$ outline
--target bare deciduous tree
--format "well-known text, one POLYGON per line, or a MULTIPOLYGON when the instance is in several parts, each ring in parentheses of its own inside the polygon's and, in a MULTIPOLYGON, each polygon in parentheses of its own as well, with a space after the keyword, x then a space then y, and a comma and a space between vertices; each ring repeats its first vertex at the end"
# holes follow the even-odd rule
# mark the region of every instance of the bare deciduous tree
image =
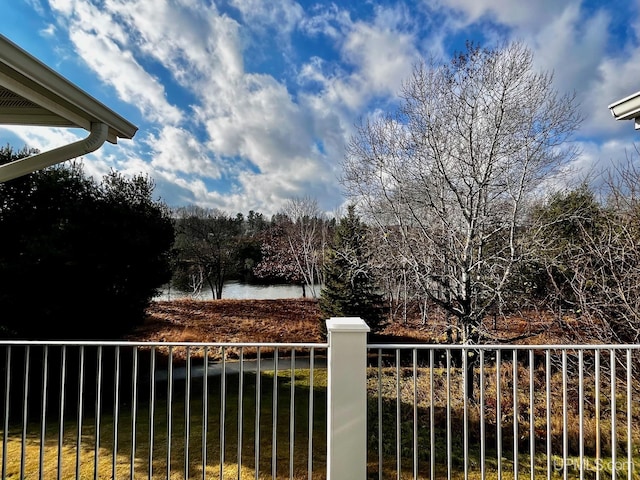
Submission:
POLYGON ((608 172, 604 185, 602 213, 596 229, 583 229, 582 249, 575 257, 576 266, 571 285, 577 299, 582 319, 588 321, 590 338, 605 342, 637 343, 640 339, 640 190, 640 171, 632 158, 628 158, 626 163, 608 172))
POLYGON ((237 246, 241 231, 242 218, 234 218, 218 210, 192 206, 180 208, 176 212, 176 247, 179 253, 176 277, 182 281, 182 285, 189 288, 194 294, 200 293, 204 282, 210 287, 213 299, 221 299, 224 283, 237 268, 237 246))
POLYGON ((521 256, 520 231, 524 210, 531 195, 577 153, 568 141, 580 122, 574 95, 558 95, 553 87, 551 74, 534 70, 532 52, 520 43, 511 43, 496 49, 483 49, 470 45, 446 65, 433 61, 418 64, 402 87, 400 108, 394 115, 376 116, 361 124, 348 147, 344 165, 343 184, 367 214, 381 229, 381 237, 391 244, 389 261, 409 268, 421 295, 437 303, 458 320, 462 341, 471 342, 479 340, 481 319, 500 302, 513 267, 521 256))
POLYGON ((326 222, 316 200, 309 197, 290 199, 286 205, 283 213, 291 219, 291 223, 286 233, 287 241, 289 245, 290 252, 298 270, 304 280, 304 284, 309 288, 312 297, 317 298, 316 284, 322 283, 322 268, 324 251, 327 240, 326 222))

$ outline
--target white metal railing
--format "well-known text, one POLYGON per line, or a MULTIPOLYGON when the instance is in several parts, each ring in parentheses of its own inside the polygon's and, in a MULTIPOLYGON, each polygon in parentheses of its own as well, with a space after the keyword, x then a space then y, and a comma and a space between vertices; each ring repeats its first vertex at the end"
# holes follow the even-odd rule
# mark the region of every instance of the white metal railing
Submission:
POLYGON ((368 327, 357 317, 328 320, 328 343, 307 344, 76 342, 0 342, 0 381, 2 413, 2 478, 75 479, 122 478, 327 478, 331 480, 375 478, 466 479, 470 478, 637 479, 640 459, 640 345, 589 345, 491 346, 366 344, 368 327))
POLYGON ((640 380, 639 375, 640 345, 586 345, 488 346, 404 345, 369 345, 368 391, 369 445, 369 473, 381 478, 558 478, 569 479, 640 478, 640 380))
POLYGON ((0 342, 2 385, 2 478, 75 479, 122 478, 231 478, 299 478, 303 470, 305 479, 324 474, 325 462, 324 450, 326 403, 326 344, 240 343, 36 342, 0 342))

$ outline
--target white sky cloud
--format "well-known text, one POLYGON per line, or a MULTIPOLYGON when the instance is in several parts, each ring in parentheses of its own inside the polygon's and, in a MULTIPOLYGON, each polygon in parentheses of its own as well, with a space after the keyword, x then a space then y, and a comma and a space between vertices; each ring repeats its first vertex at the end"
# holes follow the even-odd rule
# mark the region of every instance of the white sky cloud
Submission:
POLYGON ((77 51, 84 59, 92 70, 96 72, 102 81, 113 86, 121 99, 125 102, 135 104, 148 119, 152 121, 174 124, 181 120, 182 114, 179 109, 168 102, 165 97, 164 88, 157 78, 147 73, 128 51, 123 51, 113 42, 106 38, 102 38, 81 30, 77 30, 71 33, 71 39, 75 43, 77 51))
POLYGON ((528 29, 536 29, 542 27, 563 11, 566 5, 580 2, 576 0, 548 0, 526 1, 502 0, 440 0, 436 2, 443 8, 448 9, 452 8, 457 12, 453 13, 460 23, 467 25, 480 21, 485 17, 505 25, 528 29))
POLYGON ((230 4, 240 11, 246 23, 249 24, 262 26, 266 28, 275 28, 279 31, 286 34, 292 31, 302 19, 304 16, 303 8, 296 2, 291 0, 282 0, 271 2, 267 2, 263 0, 231 0, 230 4))
MULTIPOLYGON (((107 147, 86 158, 87 170, 103 175, 111 166, 127 173, 147 173, 157 179, 158 191, 171 205, 189 201, 234 212, 252 209, 271 215, 293 196, 315 194, 328 212, 343 203, 337 179, 346 144, 358 120, 375 110, 392 109, 402 82, 420 56, 445 57, 469 39, 483 39, 490 44, 507 39, 523 40, 534 52, 536 64, 555 73, 556 87, 562 92, 576 89, 586 118, 578 137, 585 148, 580 165, 611 161, 619 148, 635 140, 632 123, 615 123, 606 107, 610 102, 640 89, 640 0, 617 7, 578 0, 542 0, 535 2, 504 0, 411 0, 383 6, 368 2, 357 3, 236 0, 225 2, 198 0, 47 0, 28 0, 24 7, 40 19, 41 43, 34 53, 43 52, 68 74, 83 66, 78 74, 91 93, 92 78, 103 95, 106 87, 135 118, 141 128, 133 141, 107 147)), ((57 129, 44 133, 12 129, 25 143, 42 149, 77 138, 75 133, 57 129)), ((114 107, 115 97, 104 102, 114 107)))
POLYGON ((196 139, 191 133, 181 128, 166 126, 156 135, 150 134, 144 141, 148 144, 152 151, 151 167, 172 171, 177 171, 189 174, 196 174, 211 178, 220 178, 220 170, 203 144, 196 139))

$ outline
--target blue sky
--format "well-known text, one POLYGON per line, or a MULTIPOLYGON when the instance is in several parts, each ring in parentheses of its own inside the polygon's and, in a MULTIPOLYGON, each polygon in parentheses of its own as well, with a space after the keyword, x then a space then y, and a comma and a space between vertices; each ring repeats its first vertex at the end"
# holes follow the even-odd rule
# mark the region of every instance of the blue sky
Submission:
MULTIPOLYGON (((508 40, 521 40, 533 51, 537 68, 553 71, 558 92, 576 91, 585 119, 575 139, 582 152, 574 165, 576 172, 585 173, 624 161, 640 138, 631 121, 615 122, 607 107, 612 102, 640 90, 640 0, 585 1, 575 0, 447 0, 352 2, 273 0, 10 0, 3 5, 0 32, 139 127, 133 140, 106 146, 83 159, 87 173, 98 177, 114 168, 127 174, 148 173, 156 183, 156 194, 171 206, 192 204, 224 210, 230 214, 255 210, 270 215, 279 211, 289 199, 308 196, 316 199, 323 210, 334 213, 345 201, 338 179, 344 150, 357 122, 375 111, 393 109, 399 87, 417 60, 433 56, 446 61, 454 51, 462 49, 467 39, 489 47, 508 40)), ((0 142, 46 150, 87 135, 83 132, 63 129, 0 127, 0 142)))

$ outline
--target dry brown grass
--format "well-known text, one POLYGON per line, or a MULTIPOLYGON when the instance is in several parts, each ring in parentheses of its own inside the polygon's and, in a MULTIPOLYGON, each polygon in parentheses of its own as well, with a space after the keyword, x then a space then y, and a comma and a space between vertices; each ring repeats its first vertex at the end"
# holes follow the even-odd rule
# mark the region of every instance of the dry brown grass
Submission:
MULTIPOLYGON (((275 342, 302 343, 325 342, 326 338, 323 328, 324 318, 315 299, 236 300, 201 300, 181 299, 179 300, 153 302, 147 310, 147 316, 143 324, 125 338, 129 340, 142 341, 207 342, 275 342)), ((412 320, 405 323, 393 322, 371 339, 375 341, 382 340, 428 343, 438 340, 436 332, 441 331, 441 325, 434 323, 422 325, 418 321, 412 320)))
MULTIPOLYGON (((201 300, 181 299, 179 300, 153 302, 147 310, 147 316, 143 324, 127 337, 128 340, 148 341, 205 342, 324 342, 326 338, 323 328, 323 316, 316 300, 310 299, 238 300, 227 299, 219 300, 201 300)), ((571 334, 581 329, 576 319, 566 317, 561 321, 545 312, 530 312, 525 315, 516 315, 484 319, 483 328, 491 341, 504 342, 517 338, 513 343, 544 344, 557 344, 570 343, 576 340, 571 334)), ((422 322, 417 313, 411 313, 405 322, 398 320, 390 322, 370 339, 375 342, 414 343, 446 343, 447 323, 441 315, 432 315, 426 322, 422 322)))
POLYGON ((128 340, 151 341, 240 342, 324 342, 324 335, 321 328, 321 314, 316 301, 303 299, 259 300, 199 300, 181 299, 181 300, 153 302, 149 308, 144 324, 127 337, 128 340))

